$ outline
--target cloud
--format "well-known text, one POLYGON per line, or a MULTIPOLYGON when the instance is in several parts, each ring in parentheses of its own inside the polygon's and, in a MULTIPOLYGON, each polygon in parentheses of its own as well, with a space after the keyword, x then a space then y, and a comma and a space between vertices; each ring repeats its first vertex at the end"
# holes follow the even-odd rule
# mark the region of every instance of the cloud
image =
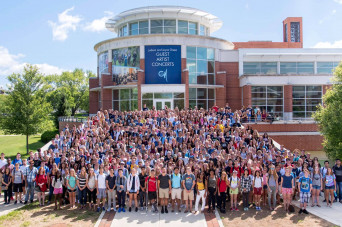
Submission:
POLYGON ((337 3, 342 4, 342 0, 333 0, 337 3))
MULTIPOLYGON (((2 46, 0 46, 0 82, 2 78, 2 80, 9 75, 13 73, 20 73, 22 72, 25 65, 29 63, 22 61, 23 56, 25 55, 22 54, 11 54, 8 49, 2 46)), ((67 71, 56 66, 50 65, 46 63, 41 63, 43 64, 33 64, 35 65, 39 68, 40 72, 47 75, 50 74, 60 74, 64 71, 67 71)))
POLYGON ((113 12, 107 11, 105 11, 104 14, 106 15, 102 17, 103 18, 93 20, 92 22, 86 24, 83 28, 83 30, 87 31, 96 32, 100 32, 106 30, 105 24, 107 20, 113 17, 113 12))
POLYGON ((319 42, 312 48, 342 48, 342 40, 338 40, 340 41, 328 42, 319 42))
POLYGON ((75 9, 72 7, 68 9, 67 9, 58 15, 58 22, 48 21, 49 24, 52 28, 53 39, 55 40, 62 41, 66 40, 68 37, 68 33, 71 31, 75 31, 77 27, 82 19, 80 16, 73 16, 68 13, 75 9))
POLYGON ((337 10, 335 9, 333 10, 332 10, 330 14, 326 15, 326 16, 319 20, 319 24, 321 25, 322 24, 326 21, 329 20, 336 14, 337 10))

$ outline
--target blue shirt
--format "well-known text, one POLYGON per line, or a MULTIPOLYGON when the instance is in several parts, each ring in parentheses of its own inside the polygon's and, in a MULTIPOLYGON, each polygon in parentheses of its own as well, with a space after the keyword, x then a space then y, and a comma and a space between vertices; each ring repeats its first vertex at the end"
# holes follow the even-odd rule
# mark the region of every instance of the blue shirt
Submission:
POLYGON ((282 187, 285 188, 292 188, 293 182, 292 184, 293 177, 292 175, 288 176, 284 175, 282 176, 283 178, 283 182, 282 187))
POLYGON ((310 192, 310 185, 312 184, 312 180, 308 177, 307 178, 304 176, 299 179, 300 187, 300 191, 303 192, 310 192))
POLYGON ((177 175, 173 173, 171 176, 172 189, 173 188, 180 188, 181 186, 181 175, 179 174, 177 175))

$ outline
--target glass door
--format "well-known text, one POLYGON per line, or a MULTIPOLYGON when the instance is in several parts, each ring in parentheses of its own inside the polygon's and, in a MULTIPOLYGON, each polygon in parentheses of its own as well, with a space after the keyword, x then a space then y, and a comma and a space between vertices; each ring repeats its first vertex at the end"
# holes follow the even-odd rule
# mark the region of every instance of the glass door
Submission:
POLYGON ((172 109, 173 109, 172 102, 173 104, 172 99, 155 99, 154 101, 154 105, 157 110, 161 110, 166 108, 164 107, 167 106, 167 108, 172 109))

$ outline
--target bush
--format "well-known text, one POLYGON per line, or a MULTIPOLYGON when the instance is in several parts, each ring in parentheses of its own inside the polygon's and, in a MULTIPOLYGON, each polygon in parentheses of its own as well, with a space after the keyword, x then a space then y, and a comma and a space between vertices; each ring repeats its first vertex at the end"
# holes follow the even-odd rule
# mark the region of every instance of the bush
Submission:
POLYGON ((58 135, 59 131, 57 130, 52 130, 50 131, 45 131, 41 136, 41 141, 45 143, 47 143, 56 136, 57 133, 58 135))

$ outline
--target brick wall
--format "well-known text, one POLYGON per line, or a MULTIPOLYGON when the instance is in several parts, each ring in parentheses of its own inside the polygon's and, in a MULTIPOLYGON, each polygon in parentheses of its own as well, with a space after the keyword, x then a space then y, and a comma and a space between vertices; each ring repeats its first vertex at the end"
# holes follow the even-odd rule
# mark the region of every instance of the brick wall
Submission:
POLYGON ((263 41, 249 41, 247 42, 233 42, 234 46, 234 49, 247 48, 302 48, 302 43, 281 42, 263 41))
POLYGON ((91 114, 95 114, 98 110, 99 109, 98 104, 98 92, 96 91, 90 91, 89 94, 89 113, 91 114))
POLYGON ((222 85, 225 87, 221 88, 217 88, 215 89, 216 97, 216 105, 220 107, 224 107, 226 103, 227 94, 226 90, 227 81, 226 83, 227 78, 227 74, 225 71, 221 71, 220 68, 220 62, 215 62, 216 81, 216 85, 222 85), (218 73, 219 72, 221 73, 218 73))
POLYGON ((184 106, 185 108, 189 108, 189 71, 184 71, 182 70, 187 68, 186 63, 186 58, 182 58, 181 61, 181 71, 182 69, 181 76, 181 83, 184 84, 185 84, 185 90, 184 99, 185 101, 184 106))
POLYGON ((292 85, 285 85, 284 88, 284 112, 292 112, 292 103, 293 105, 292 98, 292 94, 293 90, 292 89, 292 85))
POLYGON ((277 123, 271 124, 265 124, 263 123, 259 124, 251 123, 248 125, 251 125, 253 129, 255 129, 261 132, 316 132, 318 131, 318 127, 317 124, 312 123, 310 124, 275 124, 277 123))
POLYGON ((247 106, 252 105, 251 87, 251 85, 246 85, 242 87, 243 91, 243 104, 245 107, 249 107, 247 106))
POLYGON ((281 136, 275 135, 270 136, 270 137, 279 143, 285 145, 286 148, 291 150, 291 151, 297 148, 299 149, 303 149, 307 151, 319 151, 323 150, 322 141, 323 143, 323 137, 319 135, 299 135, 301 136, 295 135, 285 135, 287 136, 279 135, 281 136))
POLYGON ((90 89, 93 88, 99 87, 99 78, 97 77, 93 77, 89 78, 89 87, 90 89))

